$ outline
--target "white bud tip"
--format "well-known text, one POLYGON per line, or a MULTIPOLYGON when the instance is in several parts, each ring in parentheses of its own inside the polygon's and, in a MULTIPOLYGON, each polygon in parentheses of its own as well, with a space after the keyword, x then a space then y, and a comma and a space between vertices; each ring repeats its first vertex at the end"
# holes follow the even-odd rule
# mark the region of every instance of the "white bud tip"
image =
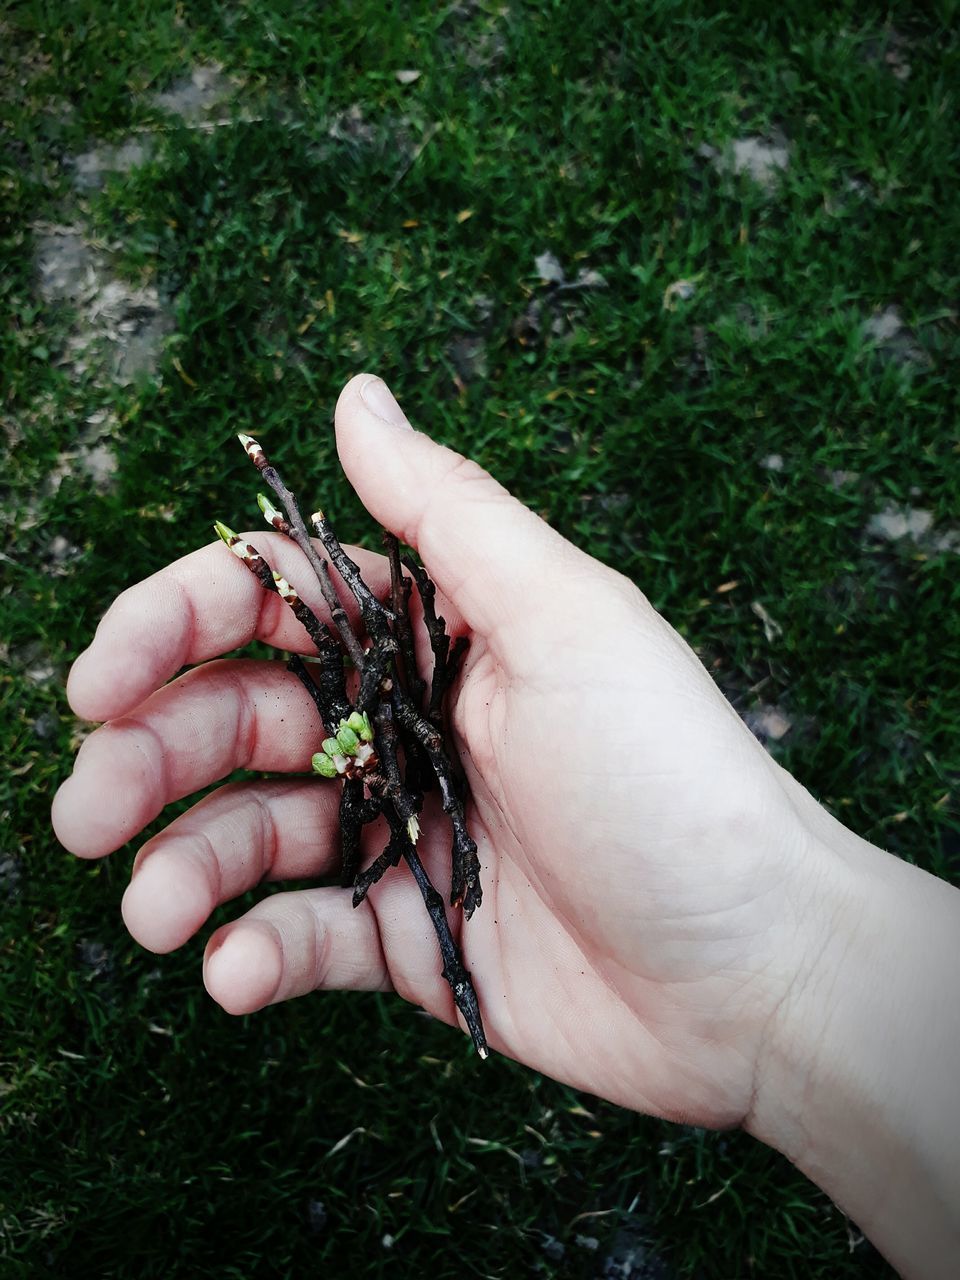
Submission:
POLYGON ((282 517, 282 513, 275 507, 265 495, 259 494, 257 499, 259 507, 268 523, 273 524, 275 520, 282 517))
POLYGON ((489 1056, 489 1050, 484 1046, 479 1046, 478 1051, 479 1057, 485 1061, 489 1056))
POLYGON ((285 602, 293 604, 299 600, 296 591, 286 579, 278 573, 274 572, 272 575, 279 593, 285 602))
POLYGON ((245 450, 252 459, 256 454, 262 453, 262 449, 258 442, 252 437, 243 433, 238 433, 237 437, 245 450))
POLYGON ((325 517, 322 511, 318 510, 311 515, 310 519, 313 524, 318 524, 324 521, 325 517))
POLYGON ((407 823, 407 833, 412 843, 416 844, 420 833, 420 828, 417 816, 413 815, 409 819, 407 823))

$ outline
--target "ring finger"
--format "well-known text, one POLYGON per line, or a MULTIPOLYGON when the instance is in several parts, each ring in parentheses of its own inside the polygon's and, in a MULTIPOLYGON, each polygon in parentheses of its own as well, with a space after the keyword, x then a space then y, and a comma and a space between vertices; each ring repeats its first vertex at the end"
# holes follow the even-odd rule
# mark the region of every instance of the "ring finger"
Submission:
POLYGON ((210 794, 145 844, 134 859, 132 878, 123 899, 122 912, 129 931, 141 945, 162 954, 182 945, 200 928, 216 907, 264 882, 318 876, 335 871, 339 858, 337 827, 339 788, 315 779, 296 778, 231 783, 210 794))

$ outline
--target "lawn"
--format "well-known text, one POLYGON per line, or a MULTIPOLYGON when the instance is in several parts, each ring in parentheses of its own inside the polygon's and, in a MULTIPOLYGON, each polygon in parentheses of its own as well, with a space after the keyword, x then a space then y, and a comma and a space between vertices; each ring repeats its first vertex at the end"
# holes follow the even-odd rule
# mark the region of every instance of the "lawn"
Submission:
POLYGON ((631 1115, 497 1058, 480 1065, 466 1040, 393 997, 322 995, 233 1021, 207 998, 199 978, 204 935, 170 957, 146 954, 123 931, 118 908, 134 848, 94 865, 68 858, 49 831, 49 801, 85 731, 65 705, 64 675, 114 593, 209 539, 214 516, 242 526, 254 486, 233 432, 254 432, 351 541, 377 537, 337 468, 329 420, 340 386, 363 368, 383 374, 415 423, 477 459, 569 538, 631 577, 696 648, 727 696, 782 763, 860 835, 960 883, 960 421, 958 312, 960 31, 956 3, 803 5, 771 18, 769 5, 598 1, 428 4, 20 0, 0 16, 0 115, 8 124, 0 166, 3 478, 0 706, 7 770, 0 784, 3 1060, 0 1069, 0 1260, 4 1276, 233 1277, 329 1274, 594 1278, 875 1277, 893 1274, 841 1213, 782 1158, 739 1133, 716 1134, 631 1115))

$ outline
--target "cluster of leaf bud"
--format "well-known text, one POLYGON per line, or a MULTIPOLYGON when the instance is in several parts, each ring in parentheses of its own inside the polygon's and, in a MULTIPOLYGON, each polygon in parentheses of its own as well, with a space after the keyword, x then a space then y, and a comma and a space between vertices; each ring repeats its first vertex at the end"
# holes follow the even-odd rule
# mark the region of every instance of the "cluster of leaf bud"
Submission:
POLYGON ((375 759, 373 744, 374 732, 367 713, 354 712, 341 721, 334 736, 323 740, 322 750, 314 754, 311 761, 313 770, 324 777, 333 778, 361 771, 375 759))

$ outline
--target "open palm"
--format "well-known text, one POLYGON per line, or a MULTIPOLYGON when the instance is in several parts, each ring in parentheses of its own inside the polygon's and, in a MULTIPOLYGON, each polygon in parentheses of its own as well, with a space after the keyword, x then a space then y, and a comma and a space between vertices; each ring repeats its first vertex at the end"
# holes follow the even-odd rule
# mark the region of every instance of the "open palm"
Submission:
MULTIPOLYGON (((420 551, 452 630, 471 639, 462 677, 451 698, 454 730, 473 794, 468 820, 479 847, 485 899, 470 922, 451 920, 478 991, 490 1046, 569 1083, 654 1114, 716 1126, 737 1123, 746 1113, 765 1029, 797 968, 798 866, 810 854, 778 770, 729 708, 692 652, 629 582, 568 544, 474 465, 399 422, 382 382, 360 378, 345 388, 337 412, 338 449, 348 476, 374 517, 420 551)), ((88 738, 54 804, 54 825, 64 845, 83 856, 102 856, 134 837, 167 804, 239 769, 306 773, 320 731, 312 701, 283 665, 217 657, 255 637, 301 652, 308 646, 297 624, 219 544, 190 555, 119 597, 71 674, 69 696, 79 715, 108 722, 88 738)), ((452 1023, 457 1017, 414 880, 403 867, 388 874, 355 911, 348 892, 329 887, 271 896, 209 939, 205 959, 206 987, 227 1010, 240 1013, 319 988, 392 989, 452 1023)), ((124 902, 126 924, 144 946, 166 952, 192 937, 215 907, 261 882, 335 871, 337 787, 310 777, 228 783, 141 848, 124 902)), ((324 611, 298 548, 276 534, 252 534, 259 548, 322 616, 324 611)), ((449 833, 428 796, 420 852, 441 893, 449 886, 449 833)), ((387 586, 385 561, 357 551, 363 574, 375 589, 387 586)), ((368 856, 380 852, 382 832, 367 828, 368 856)))

